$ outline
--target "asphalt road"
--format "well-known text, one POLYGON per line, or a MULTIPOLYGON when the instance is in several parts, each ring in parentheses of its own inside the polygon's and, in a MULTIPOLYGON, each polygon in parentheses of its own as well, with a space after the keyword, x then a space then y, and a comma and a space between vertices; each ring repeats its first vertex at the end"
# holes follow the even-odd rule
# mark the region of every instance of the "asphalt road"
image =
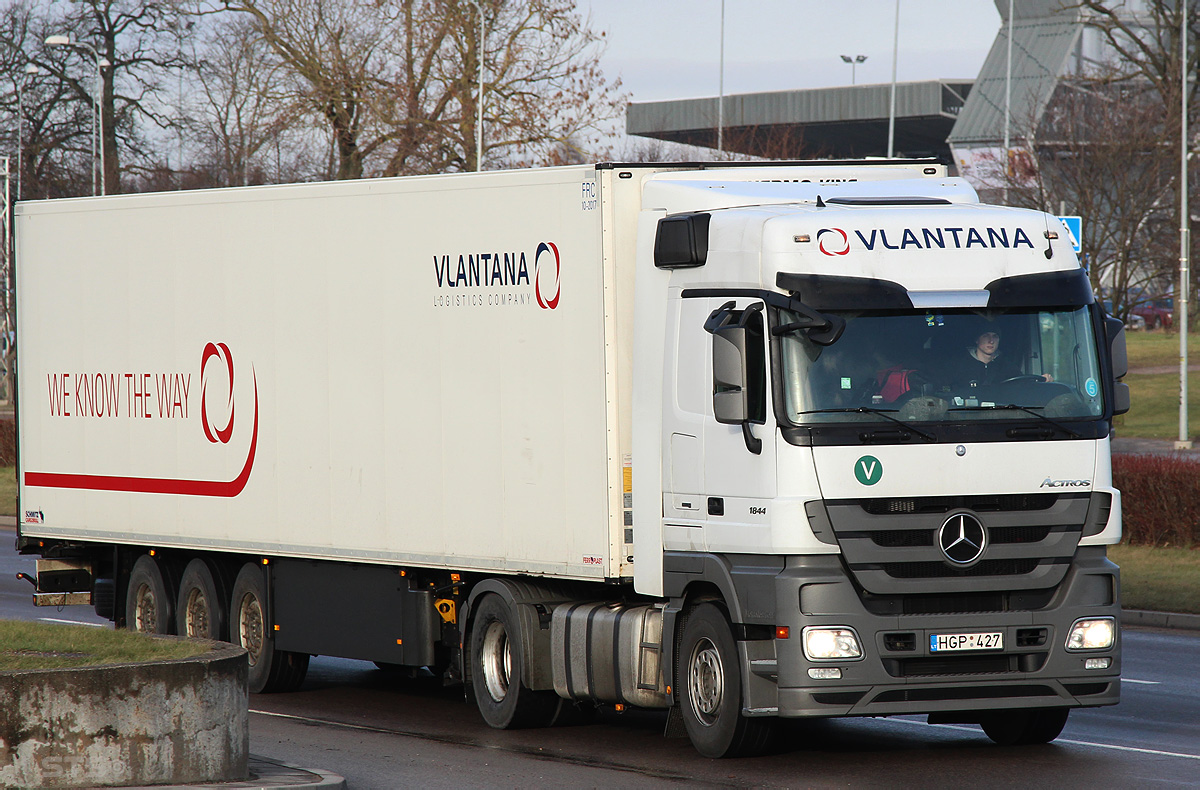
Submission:
MULTIPOLYGON (((866 787, 1135 787, 1200 786, 1200 633, 1126 629, 1123 634, 1125 678, 1120 706, 1074 711, 1062 737, 1049 746, 996 748, 977 727, 931 726, 918 717, 787 723, 780 752, 751 760, 712 761, 698 757, 686 740, 662 737, 664 715, 650 712, 602 713, 594 723, 557 729, 501 732, 487 728, 459 689, 445 689, 432 680, 407 680, 363 662, 315 658, 303 688, 295 693, 251 697, 251 751, 256 754, 345 776, 350 788, 575 787, 743 786, 866 787)), ((7 532, 0 532, 0 618, 103 623, 86 608, 36 609, 30 603, 31 586, 14 578, 18 571, 32 573, 33 559, 16 557, 7 532)))

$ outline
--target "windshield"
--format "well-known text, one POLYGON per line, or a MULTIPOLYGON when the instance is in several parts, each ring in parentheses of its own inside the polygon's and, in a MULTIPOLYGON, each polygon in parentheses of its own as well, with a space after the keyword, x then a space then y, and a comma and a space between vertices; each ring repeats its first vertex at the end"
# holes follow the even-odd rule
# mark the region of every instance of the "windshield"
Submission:
MULTIPOLYGON (((1054 309, 859 311, 835 311, 847 321, 843 335, 830 346, 815 345, 801 330, 782 337, 782 372, 788 419, 796 425, 856 421, 879 422, 882 414, 908 422, 961 422, 967 420, 1028 420, 1031 412, 1053 420, 1098 418, 1103 412, 1101 377, 1092 325, 1087 307, 1054 309)), ((781 309, 781 325, 798 318, 781 309)))

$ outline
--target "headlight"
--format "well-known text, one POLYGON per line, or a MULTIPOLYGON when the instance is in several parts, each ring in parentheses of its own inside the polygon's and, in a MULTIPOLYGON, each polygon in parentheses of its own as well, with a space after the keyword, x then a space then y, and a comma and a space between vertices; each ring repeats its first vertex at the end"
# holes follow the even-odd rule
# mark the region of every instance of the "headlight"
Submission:
POLYGON ((1088 650, 1107 649, 1112 647, 1115 641, 1116 627, 1114 618, 1106 617, 1104 618, 1089 618, 1077 620, 1072 626, 1068 635, 1065 646, 1069 650, 1088 650))
POLYGON ((852 629, 842 627, 824 628, 804 628, 804 653, 809 660, 840 660, 861 658, 862 654, 856 634, 852 629))

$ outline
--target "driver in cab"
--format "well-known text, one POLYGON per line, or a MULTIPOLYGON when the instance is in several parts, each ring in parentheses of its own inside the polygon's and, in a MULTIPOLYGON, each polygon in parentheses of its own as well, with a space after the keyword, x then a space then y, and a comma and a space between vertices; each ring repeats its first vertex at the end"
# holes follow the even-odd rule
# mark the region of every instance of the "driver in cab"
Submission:
MULTIPOLYGON (((1019 369, 1002 355, 1000 348, 1001 338, 999 328, 988 326, 979 331, 972 345, 966 348, 964 354, 953 360, 949 370, 951 380, 954 384, 973 388, 998 384, 1023 375, 1019 369)), ((1045 382, 1053 381, 1053 377, 1047 373, 1040 376, 1045 382)))

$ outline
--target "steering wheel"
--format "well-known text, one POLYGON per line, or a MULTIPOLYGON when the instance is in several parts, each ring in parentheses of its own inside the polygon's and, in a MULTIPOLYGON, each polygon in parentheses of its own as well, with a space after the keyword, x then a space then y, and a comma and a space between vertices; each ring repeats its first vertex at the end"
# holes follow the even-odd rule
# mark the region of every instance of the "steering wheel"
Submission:
POLYGON ((1031 374, 1021 374, 1004 380, 1002 383, 1021 382, 1038 382, 1045 383, 1046 380, 1041 375, 1031 374))

